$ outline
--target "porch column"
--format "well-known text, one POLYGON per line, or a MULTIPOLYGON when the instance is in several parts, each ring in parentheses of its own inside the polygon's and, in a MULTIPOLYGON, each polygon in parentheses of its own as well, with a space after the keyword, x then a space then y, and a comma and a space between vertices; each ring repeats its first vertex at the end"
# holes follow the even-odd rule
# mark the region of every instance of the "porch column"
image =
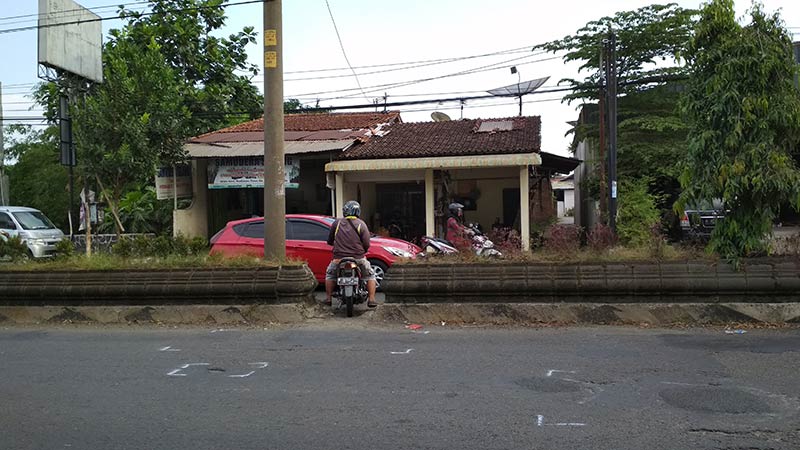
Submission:
POLYGON ((336 202, 334 206, 334 217, 342 217, 342 208, 344 204, 344 174, 341 172, 335 172, 335 196, 336 202))
POLYGON ((435 236, 435 218, 434 214, 435 210, 434 197, 434 182, 433 169, 425 169, 424 181, 425 179, 425 220, 426 236, 435 236))
POLYGON ((522 251, 530 251, 530 200, 529 193, 530 189, 529 182, 529 169, 527 165, 520 166, 519 178, 520 182, 520 230, 522 246, 522 251))

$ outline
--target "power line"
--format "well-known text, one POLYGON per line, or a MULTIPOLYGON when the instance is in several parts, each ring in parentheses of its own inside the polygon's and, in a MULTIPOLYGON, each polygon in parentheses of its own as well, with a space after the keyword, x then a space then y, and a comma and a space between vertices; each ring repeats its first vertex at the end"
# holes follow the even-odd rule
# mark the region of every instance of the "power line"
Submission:
POLYGON ((348 66, 351 70, 358 86, 365 98, 367 98, 367 96, 363 89, 359 80, 358 75, 352 66, 348 58, 336 23, 328 0, 325 0, 326 5, 339 43, 341 49, 346 62, 348 66))
MULTIPOLYGON (((139 4, 146 4, 151 2, 151 0, 132 2, 125 4, 119 4, 121 3, 100 6, 85 8, 79 8, 61 11, 57 13, 50 13, 50 15, 58 14, 71 13, 71 11, 75 15, 87 9, 92 11, 97 10, 129 6, 139 4)), ((48 15, 44 13, 35 13, 31 14, 4 17, 0 17, 0 21, 19 19, 31 17, 35 17, 37 19, 30 19, 25 21, 38 20, 48 15)))
MULTIPOLYGON (((355 69, 361 69, 387 67, 401 65, 406 65, 437 62, 446 62, 470 59, 516 53, 529 52, 532 45, 522 47, 477 55, 472 55, 460 57, 444 58, 425 60, 402 62, 358 66, 352 67, 355 69)), ((351 68, 326 68, 324 69, 311 69, 285 72, 285 74, 295 74, 319 72, 337 71, 348 70, 351 68)))
MULTIPOLYGON (((430 81, 457 76, 468 75, 496 69, 509 63, 518 61, 535 55, 529 55, 523 57, 515 58, 475 68, 443 75, 413 80, 369 86, 365 88, 369 92, 374 92, 392 88, 403 87, 430 81)), ((354 91, 356 89, 344 89, 316 92, 292 95, 287 95, 288 98, 305 97, 316 96, 322 94, 332 94, 354 91)), ((556 56, 517 64, 518 66, 551 60, 560 58, 560 56, 556 56)), ((323 98, 322 101, 353 97, 353 94, 334 97, 323 98)))
MULTIPOLYGON (((96 18, 40 25, 40 24, 30 26, 6 29, 0 30, 0 34, 4 34, 60 26, 73 25, 85 23, 98 22, 108 20, 117 20, 121 18, 118 16, 113 16, 109 17, 100 17, 96 18)), ((150 16, 158 14, 167 13, 197 11, 218 7, 216 6, 198 6, 198 7, 174 9, 165 11, 141 13, 140 16, 150 16)), ((217 6, 225 8, 232 6, 259 3, 263 3, 264 0, 247 0, 238 2, 221 4, 217 6)))

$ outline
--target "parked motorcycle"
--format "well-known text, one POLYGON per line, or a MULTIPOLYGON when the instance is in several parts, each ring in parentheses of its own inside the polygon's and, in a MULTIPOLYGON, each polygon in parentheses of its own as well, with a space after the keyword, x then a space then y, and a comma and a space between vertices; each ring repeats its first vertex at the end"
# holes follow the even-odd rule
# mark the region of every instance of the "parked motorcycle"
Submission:
POLYGON ((364 303, 368 299, 367 282, 363 278, 360 267, 354 258, 347 257, 340 260, 336 267, 336 287, 333 293, 333 297, 339 301, 339 305, 345 305, 347 317, 353 317, 354 304, 364 303))
MULTIPOLYGON (((471 248, 478 256, 495 257, 502 257, 502 253, 494 247, 494 243, 482 232, 479 225, 472 223, 466 224, 467 236, 471 241, 471 248)), ((422 236, 420 240, 422 244, 421 247, 425 250, 431 248, 433 253, 446 255, 460 252, 452 243, 444 239, 430 236, 422 236)))

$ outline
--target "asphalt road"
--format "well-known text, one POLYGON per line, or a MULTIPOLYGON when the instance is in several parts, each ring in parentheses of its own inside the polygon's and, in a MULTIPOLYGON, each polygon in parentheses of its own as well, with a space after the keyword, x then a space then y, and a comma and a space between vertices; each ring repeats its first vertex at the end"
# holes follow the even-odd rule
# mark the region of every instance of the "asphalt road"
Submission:
POLYGON ((607 327, 587 328, 499 329, 432 327, 412 331, 400 325, 365 327, 356 320, 334 319, 300 327, 222 329, 204 328, 0 328, 0 449, 619 449, 800 449, 800 330, 751 330, 744 334, 726 334, 723 330, 657 330, 607 327))

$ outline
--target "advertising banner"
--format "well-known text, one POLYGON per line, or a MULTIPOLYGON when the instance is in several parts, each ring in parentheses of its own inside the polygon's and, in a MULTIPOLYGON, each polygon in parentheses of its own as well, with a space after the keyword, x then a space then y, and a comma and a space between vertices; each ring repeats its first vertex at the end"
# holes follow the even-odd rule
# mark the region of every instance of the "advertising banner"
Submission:
MULTIPOLYGON (((263 160, 258 157, 243 157, 241 158, 222 158, 211 161, 208 165, 208 189, 247 188, 264 188, 264 171, 263 160)), ((299 184, 295 180, 299 177, 300 169, 299 159, 288 157, 285 164, 285 189, 299 188, 299 184)))
POLYGON ((175 182, 177 185, 177 198, 191 198, 193 194, 192 183, 192 173, 191 166, 187 165, 177 165, 175 168, 176 179, 173 179, 173 167, 163 167, 159 169, 155 179, 156 191, 158 200, 170 199, 175 198, 174 192, 175 182))

